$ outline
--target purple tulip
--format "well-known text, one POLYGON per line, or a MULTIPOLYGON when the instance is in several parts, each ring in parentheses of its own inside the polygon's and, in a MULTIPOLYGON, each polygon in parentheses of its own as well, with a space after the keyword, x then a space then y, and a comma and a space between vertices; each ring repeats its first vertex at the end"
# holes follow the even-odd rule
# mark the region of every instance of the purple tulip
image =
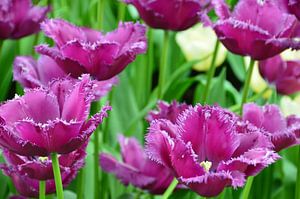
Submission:
POLYGON ((147 121, 150 122, 157 119, 167 119, 171 121, 173 123, 175 123, 178 116, 181 113, 189 107, 187 104, 183 103, 181 104, 175 101, 175 100, 170 104, 169 104, 166 102, 162 101, 158 101, 157 105, 157 109, 159 110, 154 110, 150 111, 146 118, 147 121))
MULTIPOLYGON (((10 177, 15 187, 21 196, 16 196, 13 198, 22 198, 26 197, 33 198, 38 198, 39 194, 39 180, 33 179, 25 175, 23 175, 6 165, 2 164, 0 167, 4 172, 4 174, 10 177)), ((62 182, 64 187, 71 183, 72 180, 76 177, 77 171, 71 170, 69 171, 71 172, 63 172, 62 175, 62 182)), ((55 183, 54 179, 52 179, 46 181, 46 194, 56 193, 55 183)))
MULTIPOLYGON (((31 57, 27 56, 19 56, 15 58, 13 66, 14 79, 20 83, 23 87, 28 88, 36 88, 41 86, 46 87, 52 81, 56 79, 69 77, 69 75, 62 70, 56 63, 53 59, 47 56, 43 55, 36 61, 31 57)), ((118 83, 118 78, 116 77, 111 78, 111 79, 103 81, 94 81, 95 85, 94 96, 95 94, 95 101, 102 97, 106 95, 112 88, 112 86, 118 83)), ((74 84, 77 80, 74 77, 74 84)), ((71 77, 68 78, 72 79, 71 77)))
POLYGON ((235 10, 231 13, 228 7, 223 0, 214 0, 213 3, 215 7, 215 11, 219 18, 219 20, 215 23, 208 21, 207 22, 211 24, 220 40, 228 50, 239 55, 248 56, 255 60, 263 60, 274 56, 289 48, 296 49, 300 49, 300 42, 295 39, 296 27, 300 24, 295 16, 282 11, 276 2, 272 0, 266 0, 262 1, 256 0, 240 0, 234 9, 235 10))
POLYGON ((0 40, 9 38, 12 39, 18 39, 35 33, 40 30, 40 24, 45 18, 47 13, 50 9, 50 7, 41 7, 33 6, 30 0, 1 0, 0 3, 0 40))
POLYGON ((29 156, 47 156, 51 153, 67 154, 77 149, 86 141, 96 128, 102 121, 104 117, 107 117, 107 112, 111 107, 105 106, 101 111, 87 120, 89 113, 90 104, 93 99, 93 84, 88 75, 84 75, 79 82, 75 83, 67 79, 58 80, 51 82, 49 88, 42 88, 26 90, 25 95, 20 97, 16 97, 0 106, 0 145, 5 148, 20 155, 29 156))
POLYGON ((264 133, 254 126, 243 122, 234 114, 216 106, 206 106, 196 105, 195 107, 191 107, 178 116, 176 124, 172 123, 171 121, 162 119, 153 121, 150 126, 149 132, 146 137, 146 149, 147 153, 151 159, 171 169, 178 181, 187 186, 202 196, 208 197, 217 196, 226 186, 241 187, 245 184, 245 179, 249 176, 255 175, 270 164, 276 161, 279 157, 276 153, 270 150, 272 144, 264 133))
POLYGON ((248 121, 258 127, 268 132, 275 149, 277 152, 281 150, 300 143, 300 119, 294 116, 290 116, 285 119, 279 108, 275 105, 267 105, 260 107, 253 103, 249 103, 244 105, 243 110, 243 120, 248 121))
MULTIPOLYGON (((30 178, 42 181, 54 179, 51 157, 29 156, 21 156, 6 149, 3 150, 3 155, 7 163, 7 167, 12 171, 19 173, 21 175, 25 175, 30 178)), ((87 143, 78 149, 67 154, 60 155, 59 158, 60 168, 62 175, 66 175, 70 173, 75 173, 84 166, 84 159, 86 155, 85 148, 86 150, 87 143)))
POLYGON ((141 17, 150 27, 154 28, 170 30, 179 31, 187 29, 199 22, 200 18, 200 14, 205 8, 209 6, 211 0, 150 0, 123 0, 125 3, 134 5, 137 9, 141 17))
POLYGON ((114 157, 109 154, 104 153, 100 154, 100 164, 103 170, 107 172, 113 173, 122 183, 126 185, 131 184, 142 189, 148 190, 152 193, 157 194, 161 194, 167 189, 173 178, 173 177, 169 170, 163 166, 149 159, 146 155, 142 147, 135 138, 126 138, 120 135, 119 140, 121 148, 122 158, 122 162, 117 161, 114 157))
POLYGON ((75 78, 79 77, 81 74, 88 73, 96 79, 99 80, 106 80, 113 77, 119 73, 130 63, 135 60, 137 54, 145 53, 147 45, 145 34, 146 30, 145 26, 137 23, 135 24, 129 22, 127 23, 120 23, 118 29, 105 35, 94 30, 83 27, 77 27, 65 21, 58 19, 51 20, 47 20, 41 24, 42 29, 47 36, 53 39, 56 45, 55 47, 50 47, 47 45, 40 45, 35 48, 41 54, 47 55, 53 58, 61 69, 75 78))
POLYGON ((279 54, 278 56, 273 57, 259 62, 259 70, 264 79, 266 79, 269 83, 274 85, 279 93, 289 95, 297 92, 300 91, 300 60, 298 61, 283 61, 279 54))

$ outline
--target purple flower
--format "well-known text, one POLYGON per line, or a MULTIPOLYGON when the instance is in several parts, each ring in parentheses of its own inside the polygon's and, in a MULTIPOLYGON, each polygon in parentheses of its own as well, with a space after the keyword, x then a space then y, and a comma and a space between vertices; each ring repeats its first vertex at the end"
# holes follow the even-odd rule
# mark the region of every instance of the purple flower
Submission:
POLYGON ((249 176, 255 175, 268 165, 276 161, 279 157, 277 154, 269 149, 272 145, 268 138, 264 133, 254 126, 243 122, 234 114, 216 106, 206 106, 196 105, 195 107, 191 107, 178 116, 176 125, 168 120, 156 120, 151 123, 149 131, 146 137, 146 150, 151 159, 171 169, 177 179, 183 184, 187 186, 202 196, 209 197, 218 195, 226 186, 241 187, 245 184, 245 179, 249 176))
POLYGON ((159 110, 153 110, 149 112, 146 118, 147 121, 150 122, 157 119, 167 119, 171 121, 173 123, 175 123, 178 116, 181 113, 189 107, 187 104, 183 103, 181 104, 175 101, 175 100, 170 104, 169 104, 166 102, 162 101, 158 101, 157 105, 157 109, 159 110))
POLYGON ((269 135, 276 151, 279 151, 286 148, 300 143, 300 118, 293 116, 289 116, 285 119, 279 108, 275 105, 267 105, 260 107, 253 103, 249 103, 244 105, 243 110, 243 120, 248 121, 258 127, 269 133, 269 135))
POLYGON ((75 83, 67 79, 58 80, 51 82, 50 87, 26 90, 25 95, 8 101, 0 106, 0 145, 5 148, 20 155, 29 156, 47 156, 53 152, 61 154, 67 154, 77 149, 86 141, 96 128, 102 121, 104 117, 107 117, 107 112, 111 107, 105 106, 101 111, 87 120, 89 113, 90 104, 93 99, 92 91, 94 86, 88 75, 85 75, 80 82, 75 83))
POLYGON ((119 73, 130 63, 135 60, 137 54, 145 53, 147 45, 145 35, 146 27, 138 23, 134 24, 129 22, 127 23, 120 23, 118 29, 105 35, 94 30, 83 27, 77 27, 65 21, 58 19, 54 19, 52 20, 47 20, 41 24, 42 29, 47 36, 53 39, 56 45, 55 47, 50 47, 47 45, 40 45, 36 47, 37 52, 52 57, 63 71, 75 78, 79 77, 81 74, 88 73, 96 79, 99 80, 106 80, 113 77, 119 73))
MULTIPOLYGON (((46 87, 52 81, 56 79, 69 77, 71 81, 73 79, 74 83, 79 80, 71 77, 61 69, 53 59, 47 56, 43 55, 36 61, 31 57, 27 56, 19 56, 15 58, 13 66, 14 79, 20 83, 23 87, 28 88, 36 88, 41 86, 46 87)), ((117 76, 110 79, 102 81, 94 81, 95 85, 95 89, 93 93, 95 96, 95 100, 97 100, 105 95, 111 90, 113 85, 117 84, 118 80, 117 76)))
MULTIPOLYGON (((21 175, 24 175, 30 178, 42 181, 54 179, 51 157, 29 156, 21 156, 6 149, 3 150, 3 155, 7 163, 5 167, 12 171, 16 172, 21 175)), ((60 155, 59 158, 60 168, 62 175, 67 175, 70 173, 75 173, 84 166, 84 159, 86 155, 85 148, 86 150, 87 143, 78 149, 67 154, 60 155)))
POLYGON ((112 173, 126 185, 131 184, 142 189, 148 190, 152 193, 157 194, 161 194, 167 189, 173 178, 173 176, 168 169, 161 165, 149 159, 146 155, 143 149, 135 138, 126 138, 120 135, 119 140, 121 146, 122 162, 117 161, 114 157, 109 154, 104 153, 100 154, 100 165, 104 171, 112 173))
POLYGON ((275 85, 277 90, 279 93, 288 95, 300 91, 300 60, 298 61, 285 61, 279 56, 281 55, 278 55, 271 58, 259 62, 259 69, 260 73, 263 77, 265 79, 271 84, 275 85))
POLYGON ((0 0, 0 39, 8 39, 6 38, 14 39, 18 39, 35 33, 40 30, 40 24, 45 18, 47 13, 50 9, 50 7, 41 7, 33 6, 30 0, 0 0))
POLYGON ((249 56, 253 59, 258 60, 266 59, 274 56, 289 48, 295 49, 299 49, 300 45, 300 42, 295 39, 296 30, 299 23, 295 16, 282 11, 275 1, 269 0, 260 1, 258 0, 240 0, 234 9, 235 10, 231 13, 227 5, 221 0, 214 0, 213 3, 215 7, 215 11, 219 18, 217 22, 213 24, 210 22, 220 40, 228 50, 234 53, 245 56, 249 56))
POLYGON ((141 17, 150 27, 155 28, 170 30, 178 31, 187 29, 195 24, 200 21, 200 14, 205 8, 209 6, 211 0, 150 0, 123 0, 125 3, 134 5, 137 9, 141 17))
MULTIPOLYGON (((0 169, 2 169, 6 175, 10 177, 15 187, 21 196, 22 197, 14 197, 17 198, 29 197, 32 198, 38 198, 39 194, 39 180, 33 179, 25 175, 23 175, 13 169, 12 169, 6 165, 2 164, 1 166, 0 164, 0 169)), ((62 182, 64 187, 65 187, 76 177, 77 171, 71 170, 69 171, 71 172, 63 172, 62 175, 62 182)), ((51 179, 46 181, 46 194, 56 193, 55 183, 54 179, 51 179)))

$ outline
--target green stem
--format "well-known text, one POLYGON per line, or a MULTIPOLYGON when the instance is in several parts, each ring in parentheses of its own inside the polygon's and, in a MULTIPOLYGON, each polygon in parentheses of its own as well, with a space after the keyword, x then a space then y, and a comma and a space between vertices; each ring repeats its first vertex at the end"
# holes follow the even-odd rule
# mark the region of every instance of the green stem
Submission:
POLYGON ((0 39, 0 59, 1 57, 2 49, 4 41, 0 39))
MULTIPOLYGON (((246 101, 251 102, 252 102, 260 98, 268 91, 269 91, 269 89, 267 86, 264 90, 251 97, 246 101)), ((230 107, 228 108, 233 112, 238 112, 240 108, 240 104, 236 104, 230 107)))
POLYGON ((83 192, 84 182, 84 178, 85 174, 84 173, 84 169, 81 169, 78 174, 77 179, 77 199, 83 199, 83 192))
POLYGON ((240 107, 240 115, 244 114, 243 113, 243 106, 244 104, 247 100, 249 90, 250 86, 251 79, 254 67, 255 61, 256 60, 251 59, 249 67, 247 70, 246 79, 244 85, 244 87, 242 95, 242 99, 240 107))
POLYGON ((64 199, 63 188, 61 176, 60 170, 58 157, 57 153, 52 153, 51 156, 53 170, 55 182, 57 197, 57 199, 64 199))
POLYGON ((46 192, 46 181, 39 181, 39 199, 45 199, 46 197, 45 198, 46 192))
MULTIPOLYGON (((99 198, 99 190, 100 186, 99 181, 99 146, 99 128, 97 128, 93 134, 94 134, 94 151, 93 155, 94 159, 94 198, 97 199, 99 198)), ((100 103, 98 102, 94 102, 93 104, 92 102, 91 113, 91 114, 95 114, 97 111, 100 103)))
POLYGON ((98 0, 98 4, 97 15, 98 20, 95 21, 98 21, 98 26, 99 30, 102 30, 103 29, 103 25, 104 11, 104 4, 105 0, 98 0))
POLYGON ((296 182, 295 195, 295 199, 300 199, 300 158, 299 160, 300 154, 300 145, 298 148, 298 154, 297 169, 297 178, 296 182))
POLYGON ((216 69, 216 64, 215 64, 218 52, 219 46, 220 46, 220 42, 218 39, 215 44, 213 55, 210 67, 207 73, 207 79, 205 87, 202 98, 201 103, 205 104, 207 100, 208 95, 210 88, 211 83, 215 73, 216 69))
POLYGON ((164 31, 164 36, 162 49, 162 53, 160 63, 159 74, 158 91, 158 99, 162 99, 163 97, 163 89, 165 81, 165 77, 167 70, 168 55, 169 47, 169 33, 168 31, 164 31))
POLYGON ((175 177, 174 179, 171 184, 170 184, 168 188, 164 193, 161 199, 168 199, 175 189, 178 183, 177 179, 175 177))
POLYGON ((251 177, 248 177, 247 182, 244 189, 243 188, 242 197, 240 198, 244 199, 248 199, 249 197, 250 192, 252 185, 254 177, 253 176, 249 176, 251 177))

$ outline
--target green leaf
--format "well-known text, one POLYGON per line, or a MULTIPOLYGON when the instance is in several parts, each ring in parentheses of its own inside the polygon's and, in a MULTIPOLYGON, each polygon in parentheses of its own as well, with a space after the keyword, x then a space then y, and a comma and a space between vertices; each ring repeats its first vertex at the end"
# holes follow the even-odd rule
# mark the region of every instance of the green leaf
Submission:
POLYGON ((244 64, 244 60, 242 56, 236 55, 229 52, 228 51, 227 57, 228 61, 230 64, 230 66, 234 73, 237 78, 242 82, 244 82, 245 78, 245 76, 246 72, 244 64))

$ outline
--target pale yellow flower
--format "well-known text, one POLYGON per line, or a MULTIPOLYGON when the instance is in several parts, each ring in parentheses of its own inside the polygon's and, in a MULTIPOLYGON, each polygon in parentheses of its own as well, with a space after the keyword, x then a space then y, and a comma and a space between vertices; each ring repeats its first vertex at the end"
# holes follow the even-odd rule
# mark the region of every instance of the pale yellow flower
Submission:
MULTIPOLYGON (((217 41, 217 37, 211 27, 205 27, 201 24, 199 24, 187 30, 176 33, 176 40, 184 55, 188 61, 203 59, 204 60, 194 65, 194 69, 198 71, 205 71, 209 69, 211 64, 212 58, 213 53, 216 41, 217 41)), ((216 66, 220 66, 224 61, 226 57, 227 51, 225 47, 221 43, 219 49, 217 56, 216 62, 216 66)))
POLYGON ((294 115, 300 116, 300 94, 293 99, 291 97, 285 96, 282 97, 280 103, 280 107, 282 111, 285 116, 294 115))

